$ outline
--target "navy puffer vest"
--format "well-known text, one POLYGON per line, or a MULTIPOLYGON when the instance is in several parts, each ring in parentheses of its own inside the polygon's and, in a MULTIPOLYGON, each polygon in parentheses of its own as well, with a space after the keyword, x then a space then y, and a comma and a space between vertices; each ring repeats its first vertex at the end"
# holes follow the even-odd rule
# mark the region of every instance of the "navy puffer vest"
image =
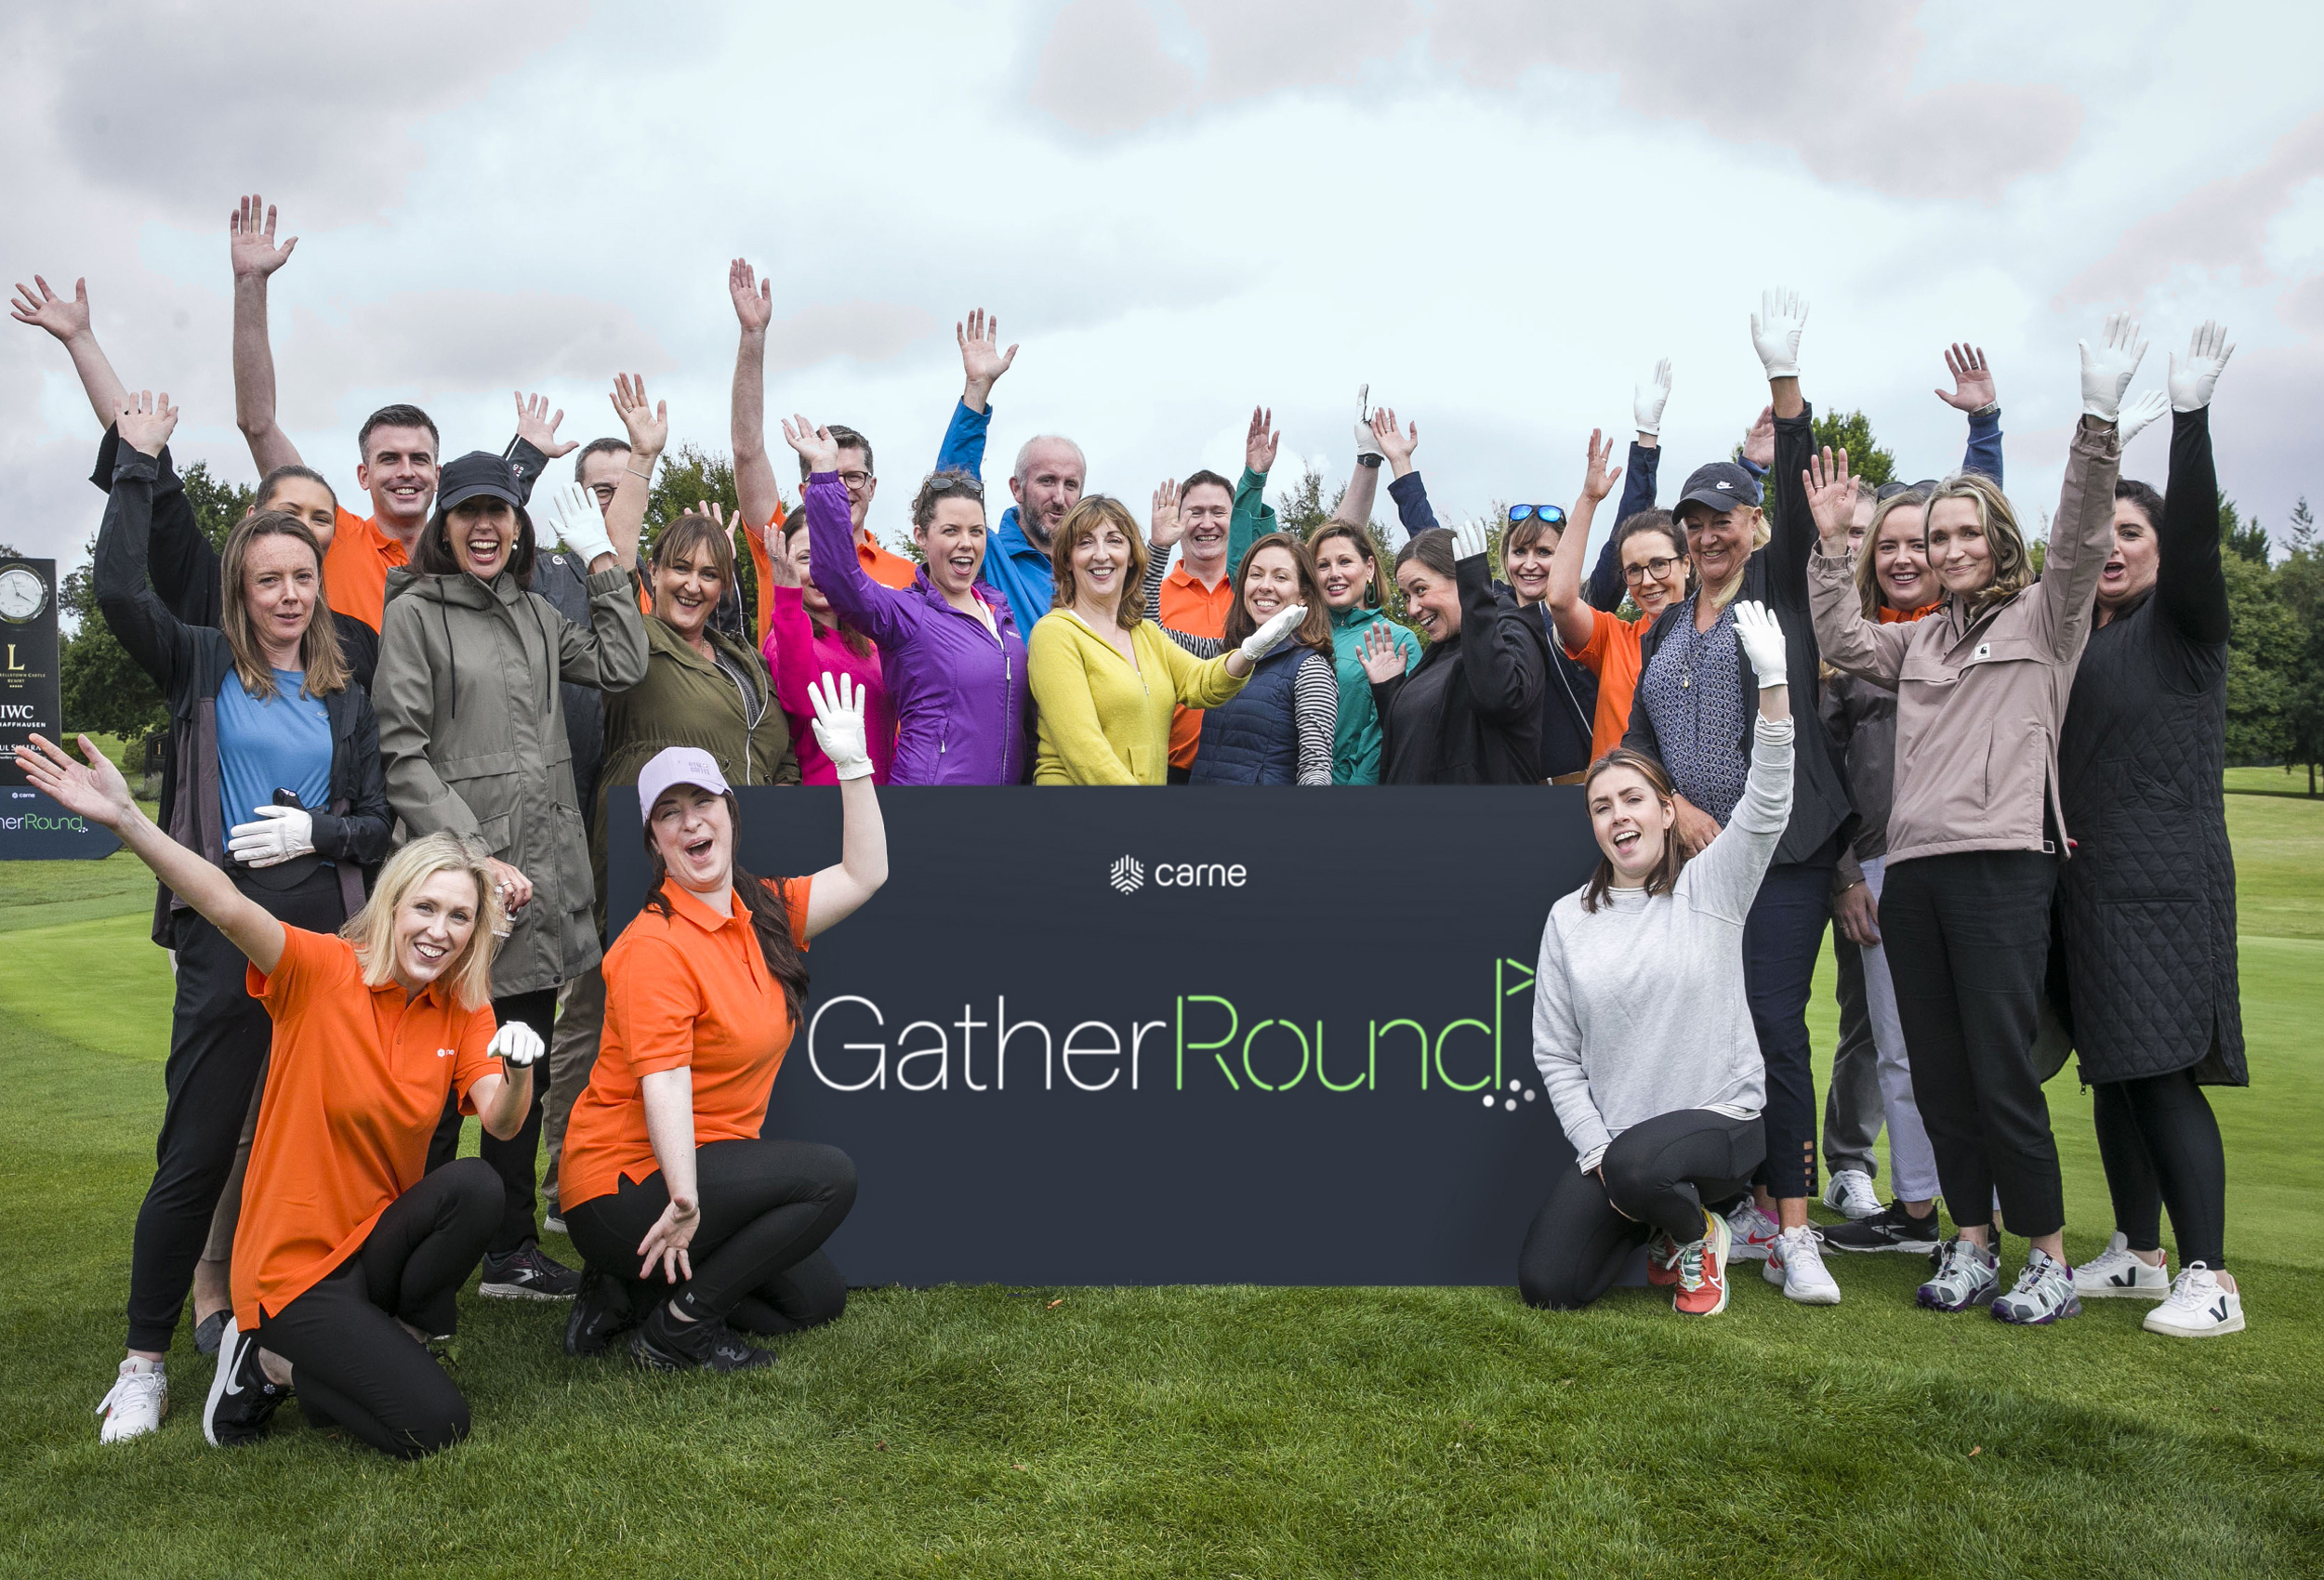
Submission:
POLYGON ((1298 737, 1293 683, 1300 666, 1313 651, 1292 642, 1259 663, 1241 693, 1205 713, 1197 753, 1190 771, 1191 783, 1294 784, 1298 782, 1298 737))

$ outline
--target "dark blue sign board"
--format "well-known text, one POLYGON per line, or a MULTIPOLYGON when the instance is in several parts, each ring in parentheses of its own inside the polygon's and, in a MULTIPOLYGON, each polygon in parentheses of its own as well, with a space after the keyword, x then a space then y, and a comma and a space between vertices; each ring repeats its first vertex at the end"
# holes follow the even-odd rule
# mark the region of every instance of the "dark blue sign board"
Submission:
POLYGON ((72 813, 30 787, 16 757, 34 732, 73 749, 62 730, 57 586, 55 560, 0 557, 0 860, 97 859, 112 853, 120 845, 113 834, 72 813))

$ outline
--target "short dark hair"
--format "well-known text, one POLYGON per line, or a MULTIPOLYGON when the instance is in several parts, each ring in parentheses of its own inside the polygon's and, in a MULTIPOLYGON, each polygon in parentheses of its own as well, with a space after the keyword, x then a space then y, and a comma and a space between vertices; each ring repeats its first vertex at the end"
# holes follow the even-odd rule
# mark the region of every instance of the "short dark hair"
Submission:
MULTIPOLYGON (((416 572, 427 575, 457 575, 461 569, 449 540, 449 514, 440 505, 421 532, 409 561, 416 572)), ((516 508, 513 513, 518 528, 508 568, 520 587, 529 589, 536 568, 537 548, 535 532, 527 511, 516 508)))
POLYGON ((322 474, 302 465, 286 465, 272 469, 262 479, 254 496, 253 511, 266 512, 276 491, 284 481, 295 479, 312 481, 323 487, 332 499, 335 508, 337 504, 336 491, 322 474))
POLYGON ((359 459, 367 465, 369 458, 368 441, 374 430, 381 427, 424 428, 429 432, 438 458, 441 459, 441 437, 437 427, 425 412, 411 404, 392 404, 377 409, 368 417, 359 431, 359 459))
POLYGON ((1231 505, 1236 492, 1234 483, 1218 472, 1202 468, 1187 477, 1180 485, 1179 494, 1182 501, 1195 488, 1201 486, 1216 486, 1226 492, 1231 505))
MULTIPOLYGON (((858 431, 839 424, 827 424, 825 428, 837 450, 858 449, 864 453, 865 469, 876 477, 876 466, 871 446, 866 439, 858 431)), ((801 455, 799 464, 801 481, 805 481, 812 475, 809 462, 801 455)))
POLYGON ((2117 479, 2112 496, 2118 501, 2129 500, 2136 505, 2146 517, 2150 527, 2159 529, 2164 512, 2165 503, 2163 495, 2146 482, 2126 479, 2117 479))
POLYGON ((607 436, 592 440, 580 449, 574 459, 574 477, 576 483, 582 481, 584 465, 593 454, 631 452, 633 447, 627 438, 607 436))

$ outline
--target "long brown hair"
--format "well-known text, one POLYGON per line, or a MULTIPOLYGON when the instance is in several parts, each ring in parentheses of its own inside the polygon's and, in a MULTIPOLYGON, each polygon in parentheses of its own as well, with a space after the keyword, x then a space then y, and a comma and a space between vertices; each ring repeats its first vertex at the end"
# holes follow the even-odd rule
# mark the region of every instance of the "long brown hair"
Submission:
MULTIPOLYGON (((838 618, 835 610, 829 618, 828 628, 838 631, 844 645, 858 657, 869 656, 873 648, 869 639, 838 618)), ((803 509, 793 513, 783 528, 783 549, 786 554, 793 539, 809 526, 806 513, 803 509)), ((811 625, 822 623, 811 612, 809 616, 811 625)))
POLYGON ((1312 559, 1320 559, 1320 546, 1327 539, 1345 536, 1368 567, 1367 588, 1362 607, 1378 610, 1386 606, 1387 600, 1378 550, 1366 529, 1341 520, 1328 520, 1312 532, 1306 544, 1312 559))
MULTIPOLYGON (((787 905, 776 888, 746 872, 736 861, 732 868, 733 891, 744 904, 769 971, 783 987, 788 1017, 796 1029, 809 985, 809 974, 794 940, 787 905)), ((667 865, 654 839, 650 808, 643 835, 651 881, 643 907, 667 918, 673 915, 672 902, 666 891, 667 865)), ((730 788, 722 797, 728 810, 732 836, 739 848, 739 812, 736 798, 730 788)))
POLYGON ((1277 532, 1260 536, 1248 546, 1236 572, 1233 600, 1223 622, 1223 639, 1230 647, 1237 646, 1256 631, 1258 624, 1245 607, 1245 592, 1255 560, 1262 549, 1281 548, 1292 557, 1299 586, 1298 600, 1305 604, 1308 613, 1291 636, 1291 643, 1328 654, 1332 652, 1331 624, 1321 592, 1314 557, 1291 532, 1277 532))
POLYGON ((252 543, 262 537, 283 536, 294 539, 315 556, 316 576, 309 622, 301 639, 302 694, 315 699, 344 689, 348 677, 324 595, 322 549, 310 528, 297 517, 282 511, 266 511, 245 517, 231 533, 222 559, 222 625, 244 690, 256 700, 271 700, 275 693, 274 673, 254 631, 245 594, 246 561, 252 543))
MULTIPOLYGON (((1879 500, 1862 538, 1855 572, 1863 619, 1877 622, 1886 597, 1878 580, 1875 551, 1882 525, 1893 510, 1909 507, 1923 509, 1923 543, 1925 547, 1927 494, 1914 487, 1879 500)), ((1932 582, 1935 581, 1933 566, 1929 573, 1932 582)))
MULTIPOLYGON (((1661 763, 1650 756, 1618 745, 1592 763, 1584 781, 1585 808, 1596 779, 1614 769, 1631 769, 1643 777, 1663 805, 1674 806, 1675 789, 1661 763)), ((1664 855, 1644 888, 1649 896, 1670 891, 1686 859, 1674 826, 1665 833, 1664 855)), ((1594 914, 1604 900, 1616 876, 1611 861, 1603 855, 1585 889, 1582 901, 1584 911, 1594 914)))
POLYGON ((1126 630, 1134 626, 1145 616, 1143 583, 1150 554, 1134 517, 1118 500, 1107 495, 1088 495, 1080 499, 1068 512, 1054 535, 1051 553, 1055 582, 1052 608, 1071 610, 1077 597, 1077 581, 1072 560, 1073 550, 1082 539, 1092 536, 1103 523, 1117 527, 1129 540, 1130 560, 1116 612, 1117 623, 1126 630))
POLYGON ((1924 506, 1924 539, 1936 505, 1948 499, 1961 498, 1972 501, 1977 508, 1980 530, 1987 539, 1994 574, 1991 583, 1966 598, 1972 619, 2015 596, 2039 579, 2014 512, 2001 488, 1989 478, 1975 472, 1961 472, 1946 480, 1929 494, 1924 506))

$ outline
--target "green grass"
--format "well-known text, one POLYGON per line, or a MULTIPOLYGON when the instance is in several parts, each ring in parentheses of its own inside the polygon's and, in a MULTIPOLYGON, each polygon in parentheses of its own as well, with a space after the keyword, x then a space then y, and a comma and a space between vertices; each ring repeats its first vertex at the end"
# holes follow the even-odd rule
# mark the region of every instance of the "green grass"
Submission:
MULTIPOLYGON (((2324 909, 2317 902, 2324 804, 2242 794, 2229 798, 2244 893, 2243 986, 2254 1087, 2214 1094, 2231 1153, 2230 1251, 2253 1322, 2243 1336, 2196 1345, 2143 1335, 2139 1303, 2102 1302, 2061 1328, 2027 1332, 1912 1309, 1913 1258, 1844 1258, 1839 1310, 1792 1308, 1746 1268, 1726 1317, 1686 1323, 1647 1292, 1618 1292, 1585 1314, 1534 1313, 1509 1290, 935 1290, 862 1293, 833 1328, 787 1341, 772 1372, 740 1381, 655 1377, 559 1355, 560 1310, 469 1300, 458 1376, 478 1421, 470 1442, 429 1463, 403 1468, 284 1415, 268 1445, 228 1455, 202 1445, 197 1413, 210 1373, 183 1333, 171 1361, 176 1407, 164 1433, 133 1445, 99 1446, 91 1410, 117 1357, 132 1219, 151 1167, 170 990, 163 956, 145 941, 152 887, 131 862, 0 866, 0 1274, 7 1359, 0 1363, 0 1573, 168 1575, 259 1573, 948 1575, 1658 1575, 2109 1574, 2152 1562, 2202 1576, 2324 1573, 2323 1460, 2313 1428, 2324 1401, 2324 1322, 2309 1300, 2324 1253, 2317 1215, 2324 1098, 2311 1032, 2324 1015, 2324 909)), ((2109 1222, 2087 1110, 2068 1071, 2049 1092, 2066 1158, 2073 1251, 2094 1249, 2109 1222)), ((1814 1018, 1827 1057, 1834 1020, 1827 981, 1814 1018)))

